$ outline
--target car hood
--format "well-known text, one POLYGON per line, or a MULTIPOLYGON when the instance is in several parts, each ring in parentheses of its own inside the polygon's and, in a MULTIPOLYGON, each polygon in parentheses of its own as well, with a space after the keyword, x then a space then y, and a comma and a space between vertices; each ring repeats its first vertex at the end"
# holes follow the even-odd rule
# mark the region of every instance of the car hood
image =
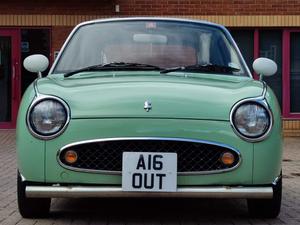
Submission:
POLYGON ((260 96, 263 91, 263 86, 261 82, 255 81, 252 78, 216 75, 202 75, 197 77, 185 76, 152 76, 144 74, 140 76, 109 76, 103 77, 103 74, 100 76, 85 74, 85 76, 77 76, 68 78, 52 75, 37 81, 37 90, 42 94, 53 95, 61 98, 69 105, 71 112, 71 118, 168 118, 202 119, 207 120, 229 120, 230 110, 235 103, 244 98, 260 96), (145 101, 152 102, 152 108, 148 113, 144 108, 145 101))

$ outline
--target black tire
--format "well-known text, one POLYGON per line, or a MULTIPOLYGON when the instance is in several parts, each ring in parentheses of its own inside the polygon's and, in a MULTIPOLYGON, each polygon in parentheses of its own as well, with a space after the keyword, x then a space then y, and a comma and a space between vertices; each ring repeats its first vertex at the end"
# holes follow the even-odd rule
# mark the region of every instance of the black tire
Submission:
POLYGON ((247 201, 248 205, 248 209, 250 216, 258 218, 275 218, 279 215, 281 206, 282 190, 282 178, 281 175, 276 185, 273 185, 273 198, 271 199, 248 199, 247 201))
POLYGON ((47 217, 49 214, 50 206, 51 202, 51 198, 27 198, 25 194, 26 182, 23 182, 19 173, 18 171, 17 184, 17 190, 18 206, 20 214, 25 218, 40 218, 47 217))

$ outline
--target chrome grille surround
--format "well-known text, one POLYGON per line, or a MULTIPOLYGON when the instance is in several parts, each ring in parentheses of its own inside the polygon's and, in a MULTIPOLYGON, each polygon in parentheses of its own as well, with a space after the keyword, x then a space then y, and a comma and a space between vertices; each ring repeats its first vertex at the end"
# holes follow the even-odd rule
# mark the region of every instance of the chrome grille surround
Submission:
MULTIPOLYGON (((241 155, 239 151, 228 145, 215 142, 194 139, 176 138, 171 138, 149 137, 124 137, 120 138, 110 138, 96 139, 77 142, 69 144, 61 148, 57 153, 57 160, 60 165, 61 166, 66 169, 78 172, 96 173, 116 175, 121 175, 122 171, 120 170, 108 170, 98 169, 82 168, 69 165, 63 160, 63 154, 62 154, 65 150, 70 149, 74 150, 74 148, 84 146, 91 144, 100 144, 122 142, 167 142, 182 143, 208 146, 226 150, 231 152, 236 156, 236 160, 233 166, 229 168, 225 168, 213 170, 197 171, 186 171, 182 172, 179 167, 178 170, 178 175, 191 175, 212 174, 228 172, 238 168, 242 161, 241 155)), ((178 151, 165 151, 160 149, 157 151, 150 150, 148 151, 139 151, 142 152, 176 152, 178 155, 178 151)), ((122 153, 127 151, 119 151, 121 164, 122 169, 122 153)), ((178 167, 180 163, 180 157, 178 157, 178 167)), ((221 153, 218 154, 221 155, 221 153)))

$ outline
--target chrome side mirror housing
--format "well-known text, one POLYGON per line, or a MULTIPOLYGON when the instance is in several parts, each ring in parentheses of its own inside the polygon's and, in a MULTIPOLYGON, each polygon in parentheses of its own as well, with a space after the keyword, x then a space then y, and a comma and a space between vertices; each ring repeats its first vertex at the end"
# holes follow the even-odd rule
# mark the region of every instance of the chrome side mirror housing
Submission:
POLYGON ((263 76, 270 76, 274 75, 277 71, 277 65, 273 60, 266 58, 260 57, 262 58, 257 58, 253 63, 253 68, 256 73, 260 76, 260 80, 262 80, 263 76))

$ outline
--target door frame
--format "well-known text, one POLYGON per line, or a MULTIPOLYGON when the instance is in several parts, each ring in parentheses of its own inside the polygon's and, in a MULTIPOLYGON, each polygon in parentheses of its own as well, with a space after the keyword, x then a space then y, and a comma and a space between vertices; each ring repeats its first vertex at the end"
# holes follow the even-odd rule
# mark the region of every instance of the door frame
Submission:
POLYGON ((20 95, 21 80, 20 59, 21 55, 20 50, 20 43, 21 45, 20 36, 20 29, 11 28, 13 29, 5 28, 0 28, 0 36, 4 36, 11 37, 11 64, 12 68, 11 69, 12 72, 11 77, 12 75, 11 84, 11 121, 7 122, 0 122, 0 129, 12 129, 16 127, 17 114, 21 96, 20 95))
POLYGON ((298 113, 294 113, 290 111, 290 103, 291 105, 290 99, 291 95, 290 84, 290 45, 290 34, 293 33, 300 33, 300 29, 284 29, 283 32, 283 84, 285 88, 283 88, 283 117, 286 118, 295 119, 299 119, 300 117, 300 112, 298 113))

